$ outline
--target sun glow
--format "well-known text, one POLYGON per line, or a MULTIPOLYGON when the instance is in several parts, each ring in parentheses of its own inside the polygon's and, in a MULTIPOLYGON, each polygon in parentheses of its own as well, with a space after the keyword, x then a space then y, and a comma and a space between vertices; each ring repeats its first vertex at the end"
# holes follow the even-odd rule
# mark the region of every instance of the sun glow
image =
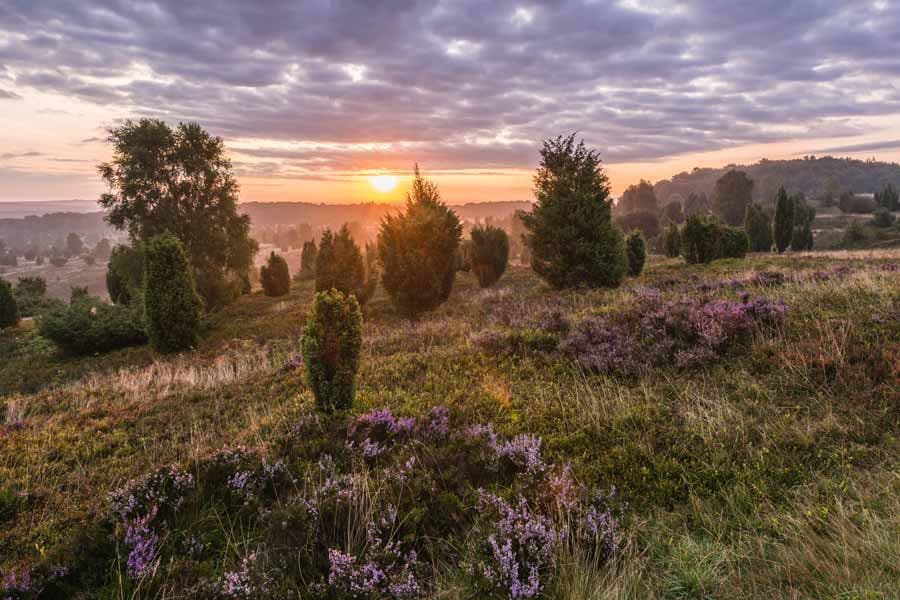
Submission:
POLYGON ((397 178, 394 176, 385 174, 369 177, 370 183, 375 190, 380 193, 387 193, 392 191, 397 185, 397 178))

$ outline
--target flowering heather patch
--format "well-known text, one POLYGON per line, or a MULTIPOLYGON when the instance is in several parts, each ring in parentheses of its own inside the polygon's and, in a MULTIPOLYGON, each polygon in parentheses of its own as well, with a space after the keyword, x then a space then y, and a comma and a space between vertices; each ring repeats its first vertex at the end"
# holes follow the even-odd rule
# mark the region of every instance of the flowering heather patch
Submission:
POLYGON ((155 570, 159 539, 158 533, 154 532, 150 525, 157 513, 155 505, 146 515, 125 521, 125 543, 130 549, 127 560, 127 574, 134 579, 139 579, 155 570))
POLYGON ((446 407, 440 406, 436 406, 431 409, 424 431, 424 436, 426 439, 439 440, 443 440, 447 435, 449 431, 449 411, 446 407))
POLYGON ((110 493, 108 497, 114 514, 123 522, 129 521, 148 514, 152 511, 170 514, 176 513, 183 503, 187 494, 194 488, 194 480, 192 475, 175 467, 164 467, 142 478, 129 481, 126 485, 110 493))
POLYGON ((225 572, 221 584, 221 595, 226 598, 247 600, 260 597, 265 594, 269 578, 260 573, 257 564, 259 556, 255 552, 247 555, 242 560, 240 570, 225 572))
POLYGON ((900 271, 900 266, 895 263, 883 263, 880 268, 882 271, 889 272, 896 272, 900 271))
POLYGON ((780 322, 787 309, 784 303, 746 297, 742 303, 729 300, 699 300, 690 296, 664 302, 654 290, 645 290, 635 294, 633 306, 617 315, 590 317, 578 324, 562 343, 561 348, 583 367, 596 372, 638 375, 653 367, 672 366, 683 368, 699 366, 716 360, 740 340, 749 335, 757 325, 780 322))

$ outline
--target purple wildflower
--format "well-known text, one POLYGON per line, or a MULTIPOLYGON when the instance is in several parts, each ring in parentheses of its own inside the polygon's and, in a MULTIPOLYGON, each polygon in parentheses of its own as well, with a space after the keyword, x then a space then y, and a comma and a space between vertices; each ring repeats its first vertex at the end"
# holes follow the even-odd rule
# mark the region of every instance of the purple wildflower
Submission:
POLYGON ((157 514, 157 509, 155 505, 148 514, 125 522, 125 543, 130 549, 127 561, 127 574, 134 579, 140 579, 155 569, 155 560, 157 556, 159 537, 152 529, 150 524, 157 514))

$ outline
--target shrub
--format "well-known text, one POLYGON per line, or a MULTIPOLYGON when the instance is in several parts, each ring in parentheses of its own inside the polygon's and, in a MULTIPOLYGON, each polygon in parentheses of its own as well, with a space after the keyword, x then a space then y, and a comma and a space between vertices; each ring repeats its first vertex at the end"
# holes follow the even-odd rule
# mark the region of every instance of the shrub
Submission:
POLYGON ((892 183, 888 183, 883 186, 881 191, 875 193, 874 198, 877 204, 885 210, 888 211, 893 211, 900 210, 900 195, 892 183))
POLYGON ((753 180, 749 178, 746 172, 731 169, 716 182, 714 204, 716 214, 727 224, 734 226, 739 225, 745 217, 747 207, 752 201, 753 180))
POLYGON ((152 239, 146 244, 144 266, 144 302, 148 334, 153 347, 161 352, 174 352, 190 348, 195 344, 199 325, 201 302, 194 284, 191 268, 180 241, 170 234, 163 234, 152 239))
POLYGON ((349 227, 345 224, 336 234, 328 230, 323 233, 318 250, 315 271, 315 287, 317 292, 335 289, 346 295, 354 295, 361 306, 365 304, 374 291, 374 282, 370 282, 375 273, 370 270, 367 274, 366 265, 359 247, 353 239, 349 227), (368 273, 372 276, 367 278, 368 273))
POLYGON ((655 213, 641 211, 627 214, 621 216, 616 219, 618 226, 624 231, 639 230, 648 239, 656 237, 659 234, 660 228, 659 220, 655 213))
POLYGON ((884 228, 892 226, 896 220, 896 218, 887 208, 878 208, 873 214, 870 224, 875 227, 884 228))
POLYGON ((793 227, 791 237, 791 248, 796 251, 812 250, 814 241, 811 226, 816 214, 815 208, 807 204, 802 194, 793 197, 793 227))
POLYGON ((664 233, 664 241, 663 243, 666 256, 672 258, 680 256, 682 243, 680 229, 675 223, 671 223, 666 229, 664 233))
POLYGON ((13 291, 11 284, 5 280, 0 279, 0 329, 14 326, 18 324, 19 318, 19 309, 13 291))
POLYGON ((776 198, 776 209, 773 227, 773 235, 776 248, 778 252, 784 252, 790 245, 793 227, 794 203, 788 195, 783 187, 781 187, 776 198))
POLYGON ((19 311, 21 317, 31 317, 35 316, 44 310, 54 305, 56 301, 46 297, 46 281, 40 277, 36 276, 34 277, 23 277, 19 278, 14 288, 14 295, 19 311))
POLYGON ((875 199, 865 196, 856 195, 851 192, 845 192, 840 195, 838 206, 843 213, 851 213, 864 214, 874 212, 878 205, 875 199))
POLYGON ((768 212, 760 205, 755 203, 748 206, 744 224, 745 230, 749 239, 749 247, 752 252, 770 252, 773 242, 773 227, 772 218, 768 212))
POLYGON ((719 234, 719 257, 724 258, 744 258, 749 248, 749 239, 745 231, 740 228, 728 226, 721 226, 719 234))
POLYGON ((626 248, 628 264, 628 271, 630 276, 637 276, 642 272, 646 257, 646 250, 644 238, 640 231, 634 231, 626 238, 626 248))
POLYGON ((505 230, 488 225, 484 227, 474 227, 471 233, 471 267, 479 282, 480 286, 484 288, 493 285, 502 275, 506 270, 509 254, 509 240, 505 230))
POLYGON ((147 341, 147 336, 133 308, 122 305, 114 305, 102 302, 96 298, 85 296, 69 305, 62 305, 47 311, 41 318, 39 324, 39 333, 57 345, 63 352, 73 355, 87 355, 106 352, 125 347, 143 344, 147 341))
POLYGON ((386 290, 397 308, 409 316, 414 316, 424 311, 432 310, 447 300, 452 290, 456 268, 456 253, 460 243, 462 228, 457 215, 440 200, 440 195, 436 185, 424 179, 416 166, 412 191, 408 193, 405 213, 398 215, 387 214, 382 221, 378 237, 378 254, 383 271, 382 281, 386 290))
POLYGON ((139 244, 133 247, 121 245, 115 247, 112 252, 107 266, 106 285, 111 301, 118 304, 140 303, 143 286, 144 256, 143 245, 139 244))
POLYGON ((301 344, 305 364, 307 381, 315 397, 319 408, 326 411, 349 409, 352 405, 355 393, 355 379, 358 368, 362 341, 361 326, 362 318, 358 302, 353 296, 347 296, 335 289, 317 292, 303 334, 301 344))
POLYGON ((290 292, 290 275, 288 266, 284 258, 272 251, 266 265, 262 266, 260 273, 260 281, 266 296, 275 297, 286 295, 290 292))
POLYGON ((67 265, 68 259, 64 256, 55 256, 50 259, 50 264, 55 267, 61 267, 67 265))
POLYGON ((298 280, 309 280, 315 278, 317 254, 318 250, 315 240, 311 240, 304 243, 302 248, 300 269, 297 275, 298 280))
POLYGON ((537 274, 555 288, 562 288, 583 285, 594 287, 617 287, 624 278, 627 266, 623 233, 612 221, 608 178, 602 170, 597 152, 586 148, 583 142, 574 143, 574 135, 544 141, 541 153, 541 163, 535 178, 536 203, 530 213, 522 213, 521 218, 527 231, 524 237, 531 254, 531 266, 537 274))
POLYGON ((717 258, 719 250, 719 240, 720 226, 714 218, 695 214, 687 218, 686 223, 681 232, 682 254, 689 264, 708 263, 717 258))

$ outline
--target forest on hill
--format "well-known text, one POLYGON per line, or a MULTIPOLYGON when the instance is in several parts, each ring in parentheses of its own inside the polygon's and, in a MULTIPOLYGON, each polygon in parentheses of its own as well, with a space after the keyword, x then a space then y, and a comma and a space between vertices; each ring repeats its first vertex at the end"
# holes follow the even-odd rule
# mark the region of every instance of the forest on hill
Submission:
POLYGON ((828 196, 837 199, 842 192, 849 191, 858 194, 873 194, 887 184, 900 185, 900 164, 845 158, 807 156, 790 160, 773 160, 763 159, 751 165, 729 165, 718 168, 695 168, 690 172, 683 172, 655 183, 654 188, 657 198, 664 204, 678 197, 687 198, 690 193, 714 195, 716 181, 732 169, 745 172, 755 183, 753 190, 754 201, 765 204, 772 203, 780 187, 784 186, 789 194, 803 193, 806 197, 812 199, 828 196))

